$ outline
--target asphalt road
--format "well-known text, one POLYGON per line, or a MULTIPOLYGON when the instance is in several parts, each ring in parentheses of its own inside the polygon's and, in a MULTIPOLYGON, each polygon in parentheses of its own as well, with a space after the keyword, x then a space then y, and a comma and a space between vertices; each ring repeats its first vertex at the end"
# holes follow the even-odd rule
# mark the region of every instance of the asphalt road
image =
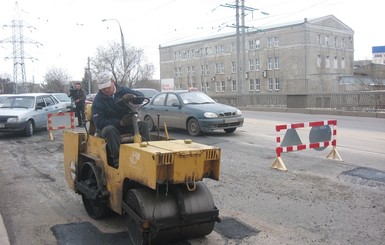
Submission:
MULTIPOLYGON (((254 112, 245 111, 245 125, 232 135, 221 133, 211 133, 201 137, 189 137, 185 131, 169 130, 172 138, 190 138, 194 141, 222 148, 221 174, 219 181, 205 180, 219 209, 223 222, 217 223, 213 232, 204 238, 186 241, 179 244, 350 244, 383 244, 385 240, 385 157, 384 149, 385 141, 385 120, 372 118, 338 117, 282 113, 254 112), (330 147, 322 151, 315 151, 311 149, 283 154, 282 158, 289 171, 285 172, 270 168, 275 158, 276 136, 275 125, 323 120, 336 119, 338 123, 337 130, 337 149, 343 161, 330 160, 325 157, 331 151, 330 147)), ((32 244, 128 244, 125 220, 119 216, 114 216, 104 220, 95 221, 87 216, 80 197, 69 189, 63 177, 63 149, 61 131, 54 131, 54 141, 49 140, 48 132, 43 130, 30 138, 0 134, 0 149, 2 160, 0 166, 0 211, 12 245, 32 244)), ((309 130, 297 130, 301 140, 306 143, 309 130)))

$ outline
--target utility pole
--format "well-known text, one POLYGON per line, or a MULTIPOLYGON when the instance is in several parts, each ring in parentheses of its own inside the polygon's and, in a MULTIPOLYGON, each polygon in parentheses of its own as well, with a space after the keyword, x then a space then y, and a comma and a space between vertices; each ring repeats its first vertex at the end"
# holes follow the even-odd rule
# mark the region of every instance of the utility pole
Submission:
POLYGON ((86 77, 88 84, 88 94, 91 94, 92 78, 91 70, 90 65, 90 57, 88 57, 88 64, 86 70, 86 77))
MULTIPOLYGON (((236 8, 236 49, 237 55, 236 66, 237 75, 236 73, 237 83, 237 89, 240 100, 239 102, 241 106, 245 106, 245 99, 242 95, 247 92, 246 87, 247 89, 246 80, 245 82, 246 74, 246 42, 245 38, 246 34, 245 28, 250 28, 245 25, 245 10, 250 11, 254 11, 259 9, 248 7, 244 5, 245 0, 236 0, 236 5, 231 4, 219 5, 225 7, 236 8), (239 11, 241 8, 241 25, 240 22, 240 16, 239 11), (241 4, 238 2, 241 1, 241 4)), ((268 13, 260 11, 263 15, 268 15, 268 13)))
MULTIPOLYGON (((12 57, 5 57, 5 59, 13 58, 13 92, 14 94, 18 93, 18 85, 22 84, 22 93, 28 92, 25 85, 26 81, 25 59, 38 60, 34 58, 26 55, 24 51, 24 44, 29 43, 36 44, 37 46, 41 45, 41 44, 24 36, 23 31, 24 28, 34 28, 30 26, 24 26, 23 20, 20 19, 16 20, 12 20, 11 25, 3 25, 6 27, 12 27, 12 37, 0 41, 0 43, 4 43, 8 42, 13 44, 13 50, 12 57)), ((16 6, 17 8, 17 1, 16 6)))

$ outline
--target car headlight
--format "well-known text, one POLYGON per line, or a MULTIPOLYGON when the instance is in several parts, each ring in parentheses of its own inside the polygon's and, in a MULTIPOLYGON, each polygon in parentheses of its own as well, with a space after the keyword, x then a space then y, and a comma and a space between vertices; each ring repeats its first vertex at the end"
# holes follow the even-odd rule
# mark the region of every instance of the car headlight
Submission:
POLYGON ((241 110, 237 110, 236 115, 241 116, 242 114, 241 110))
POLYGON ((19 121, 20 120, 16 117, 11 117, 7 119, 7 123, 18 123, 19 121))
POLYGON ((215 113, 211 112, 205 112, 204 115, 206 118, 216 118, 219 116, 215 113))

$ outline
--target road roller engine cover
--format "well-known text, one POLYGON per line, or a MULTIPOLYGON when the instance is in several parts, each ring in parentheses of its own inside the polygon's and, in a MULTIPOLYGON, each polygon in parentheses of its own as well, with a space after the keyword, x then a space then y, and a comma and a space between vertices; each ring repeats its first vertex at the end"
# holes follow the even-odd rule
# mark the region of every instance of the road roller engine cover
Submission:
POLYGON ((217 147, 196 143, 188 139, 184 140, 170 140, 166 137, 158 135, 151 135, 151 140, 146 142, 142 141, 137 129, 138 111, 150 100, 146 99, 144 103, 135 107, 131 104, 127 105, 129 113, 133 116, 135 135, 122 135, 121 140, 118 166, 113 165, 106 146, 106 141, 96 135, 96 130, 91 118, 91 105, 86 106, 87 127, 85 132, 78 132, 66 129, 63 134, 64 148, 64 167, 66 180, 70 188, 82 196, 83 204, 89 216, 95 219, 100 219, 114 212, 126 216, 129 236, 134 244, 162 244, 205 236, 211 233, 215 224, 219 220, 219 211, 215 205, 210 192, 202 180, 208 178, 215 180, 219 180, 221 150, 217 147))

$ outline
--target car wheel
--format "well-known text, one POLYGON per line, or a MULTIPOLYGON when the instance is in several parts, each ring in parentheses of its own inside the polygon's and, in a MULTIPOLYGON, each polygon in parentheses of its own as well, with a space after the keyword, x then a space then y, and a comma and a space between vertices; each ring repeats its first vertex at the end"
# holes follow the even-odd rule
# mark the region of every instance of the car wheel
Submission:
POLYGON ((31 137, 33 134, 34 129, 33 124, 31 121, 27 121, 26 125, 24 129, 24 135, 28 137, 31 137))
POLYGON ((145 122, 147 123, 149 131, 153 131, 155 128, 155 127, 154 123, 151 117, 150 116, 146 116, 144 119, 145 122))
POLYGON ((190 118, 192 119, 189 119, 187 125, 187 129, 190 135, 193 136, 197 136, 201 134, 201 131, 198 120, 194 118, 190 118))
POLYGON ((232 133, 236 130, 235 126, 234 128, 229 128, 223 130, 227 133, 232 133))

